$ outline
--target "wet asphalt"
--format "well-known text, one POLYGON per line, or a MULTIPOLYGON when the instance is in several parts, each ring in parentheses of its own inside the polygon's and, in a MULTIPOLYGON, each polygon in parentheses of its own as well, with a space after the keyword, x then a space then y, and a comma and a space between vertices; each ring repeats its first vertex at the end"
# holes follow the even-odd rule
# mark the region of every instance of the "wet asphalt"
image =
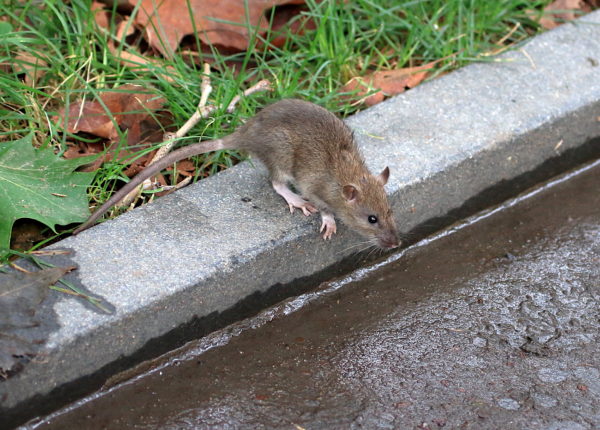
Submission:
POLYGON ((369 268, 361 269, 348 277, 325 283, 316 291, 282 303, 254 317, 223 329, 122 376, 126 383, 117 383, 28 427, 48 429, 241 429, 414 429, 541 429, 572 430, 600 428, 600 163, 595 163, 469 220, 369 268))

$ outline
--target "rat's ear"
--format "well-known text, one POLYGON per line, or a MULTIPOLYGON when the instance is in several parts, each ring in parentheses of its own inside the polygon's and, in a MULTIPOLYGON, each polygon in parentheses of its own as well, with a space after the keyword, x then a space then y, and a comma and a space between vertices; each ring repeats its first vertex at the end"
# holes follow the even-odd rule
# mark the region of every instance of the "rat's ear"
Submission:
POLYGON ((344 197, 348 202, 352 202, 356 200, 358 196, 358 189, 353 185, 345 185, 342 190, 343 195, 344 197))
POLYGON ((376 177, 379 182, 383 185, 385 185, 388 181, 390 173, 389 167, 385 167, 383 171, 376 177))

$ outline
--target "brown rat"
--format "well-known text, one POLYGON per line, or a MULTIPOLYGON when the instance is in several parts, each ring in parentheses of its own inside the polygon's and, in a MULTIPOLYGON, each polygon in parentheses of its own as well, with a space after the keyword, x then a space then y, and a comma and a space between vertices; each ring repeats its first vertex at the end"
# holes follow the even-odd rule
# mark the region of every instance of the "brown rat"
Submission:
POLYGON ((273 187, 287 202, 292 213, 297 207, 307 215, 320 211, 322 220, 321 231, 325 239, 329 239, 336 231, 335 214, 349 227, 368 239, 371 244, 384 248, 396 248, 400 243, 391 209, 384 188, 389 176, 389 168, 385 168, 379 175, 371 175, 354 141, 352 132, 343 121, 327 110, 310 102, 293 99, 284 99, 266 107, 231 134, 220 139, 192 144, 174 151, 145 169, 132 179, 91 215, 87 221, 73 232, 76 234, 89 227, 103 214, 146 179, 157 174, 165 168, 182 159, 208 152, 227 149, 243 150, 264 163, 268 170, 273 187), (287 186, 290 182, 301 194, 296 194, 287 186))

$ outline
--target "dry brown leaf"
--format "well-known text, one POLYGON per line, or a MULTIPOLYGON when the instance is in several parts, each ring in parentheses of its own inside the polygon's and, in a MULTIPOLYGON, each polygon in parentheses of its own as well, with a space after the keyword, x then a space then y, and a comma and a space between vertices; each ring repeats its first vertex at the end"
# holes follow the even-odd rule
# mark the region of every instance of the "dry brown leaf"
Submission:
POLYGON ((302 34, 306 30, 312 30, 316 28, 316 24, 314 20, 307 16, 303 16, 299 19, 292 21, 293 18, 301 13, 305 9, 304 5, 285 5, 277 8, 273 17, 271 31, 272 38, 269 42, 272 46, 281 47, 285 44, 287 31, 279 31, 283 29, 288 29, 295 34, 302 34))
MULTIPOLYGON (((123 160, 133 158, 137 151, 121 147, 117 155, 115 149, 111 146, 105 153, 98 157, 91 163, 78 169, 83 172, 89 172, 96 171, 103 164, 114 159, 123 160)), ((68 148, 63 155, 64 159, 78 158, 83 156, 92 155, 104 151, 104 144, 97 142, 91 143, 79 141, 77 142, 71 142, 67 143, 68 148)), ((148 164, 156 151, 151 152, 135 158, 122 173, 129 177, 133 177, 145 168, 148 164)))
POLYGON ((135 27, 129 23, 129 17, 125 16, 121 22, 117 25, 116 39, 120 41, 123 40, 129 36, 133 35, 135 32, 135 27))
POLYGON ((177 173, 184 176, 193 176, 195 172, 196 168, 194 163, 190 160, 189 159, 186 159, 179 161, 176 166, 177 168, 177 173))
POLYGON ((38 242, 47 238, 44 232, 47 228, 45 225, 37 221, 29 219, 20 219, 15 222, 12 229, 11 240, 10 245, 11 249, 21 250, 24 251, 29 249, 38 242))
POLYGON ((587 12, 591 11, 590 5, 583 0, 555 0, 544 9, 544 15, 540 20, 540 24, 543 28, 552 29, 563 23, 563 22, 572 20, 581 15, 581 12, 587 12))
POLYGON ((14 59, 13 70, 20 75, 21 73, 25 74, 25 83, 29 86, 33 87, 44 74, 45 74, 47 66, 47 62, 38 56, 35 56, 27 52, 18 52, 14 59))
MULTIPOLYGON (((67 150, 61 155, 66 159, 73 159, 101 153, 105 150, 105 144, 102 142, 96 142, 76 141, 74 142, 67 142, 67 150)), ((105 162, 111 160, 111 153, 107 152, 101 156, 99 156, 91 163, 83 166, 79 168, 79 171, 84 172, 92 172, 97 170, 105 162)))
POLYGON ((187 35, 193 34, 194 26, 188 12, 188 3, 194 17, 195 27, 202 42, 236 49, 242 51, 247 49, 251 34, 248 29, 249 24, 251 33, 256 26, 264 32, 268 27, 268 23, 264 13, 267 9, 281 5, 299 5, 304 4, 306 0, 247 0, 248 12, 245 11, 245 1, 233 0, 173 0, 161 2, 157 0, 128 0, 133 7, 141 2, 140 12, 135 17, 136 23, 145 29, 147 39, 150 45, 167 57, 171 57, 181 41, 187 35), (233 24, 221 21, 233 22, 233 24))
POLYGON ((128 84, 115 89, 119 91, 104 92, 100 97, 108 110, 108 114, 101 103, 96 100, 86 100, 77 102, 70 105, 68 115, 63 108, 58 115, 59 122, 70 133, 84 132, 115 141, 118 137, 118 133, 115 127, 115 123, 122 130, 128 130, 128 144, 136 143, 141 140, 144 125, 146 121, 156 122, 152 117, 153 113, 164 105, 165 100, 146 88, 136 85, 128 84), (66 127, 64 124, 67 119, 66 127))
POLYGON ((363 77, 356 77, 350 80, 342 89, 345 92, 350 92, 357 91, 356 96, 360 98, 367 106, 372 106, 383 101, 385 97, 402 93, 406 90, 414 87, 421 83, 426 77, 436 62, 432 62, 422 66, 383 71, 376 71, 363 77), (377 92, 367 97, 364 96, 373 90, 378 90, 377 92))
MULTIPOLYGON (((131 36, 136 35, 136 27, 129 22, 130 17, 127 15, 118 15, 115 26, 116 30, 113 39, 108 40, 108 47, 111 53, 116 57, 124 64, 129 67, 140 69, 147 69, 149 65, 156 64, 160 66, 155 59, 148 58, 130 48, 124 49, 119 49, 114 45, 121 41, 126 41, 131 36)), ((106 4, 100 1, 93 0, 91 8, 94 13, 94 18, 98 27, 105 30, 110 30, 110 20, 111 12, 106 9, 106 4)), ((164 74, 163 78, 170 82, 174 81, 168 74, 164 74)), ((171 66, 166 66, 167 72, 173 72, 176 70, 171 66)), ((122 0, 120 6, 129 5, 128 0, 122 0)), ((164 67, 157 67, 159 70, 164 67)))
MULTIPOLYGON (((133 177, 146 168, 156 153, 156 150, 137 158, 125 169, 124 174, 128 177, 133 177)), ((122 158, 123 154, 120 153, 118 158, 122 158)))
POLYGON ((63 158, 68 159, 73 159, 83 157, 100 153, 104 150, 104 144, 100 142, 74 141, 76 142, 69 141, 65 144, 67 145, 67 150, 62 154, 63 158))
MULTIPOLYGON (((116 41, 125 41, 131 36, 136 34, 135 26, 130 24, 129 20, 130 16, 120 16, 116 28, 114 40, 108 40, 108 47, 111 53, 116 57, 124 64, 129 67, 147 70, 149 65, 157 65, 156 72, 160 74, 163 69, 169 73, 163 73, 163 78, 169 82, 175 80, 170 76, 175 73, 175 69, 171 66, 166 66, 162 65, 155 59, 146 57, 130 48, 124 49, 118 49, 115 45, 116 41)), ((95 12, 95 17, 97 25, 102 28, 108 29, 109 12, 103 9, 105 5, 97 1, 93 1, 92 8, 95 12)))
POLYGON ((138 69, 148 69, 147 66, 156 65, 155 73, 162 74, 162 77, 168 82, 173 82, 174 80, 173 76, 177 73, 173 66, 162 66, 159 61, 155 59, 146 57, 136 52, 129 50, 118 51, 114 46, 112 42, 109 42, 108 46, 111 51, 120 61, 120 62, 129 67, 138 69), (166 71, 166 74, 162 71, 166 71))
POLYGON ((98 27, 105 29, 109 29, 110 13, 108 10, 104 10, 106 5, 96 0, 94 0, 91 5, 91 9, 94 14, 94 19, 98 27))
POLYGON ((67 150, 61 155, 66 159, 71 159, 104 153, 97 157, 93 162, 78 169, 83 172, 90 172, 95 171, 100 168, 102 164, 114 159, 119 160, 132 160, 127 168, 123 173, 129 177, 133 177, 145 168, 149 163, 156 151, 151 152, 140 156, 135 153, 145 148, 150 144, 164 141, 164 132, 172 132, 176 128, 173 122, 173 116, 168 112, 157 111, 155 115, 160 124, 152 118, 148 118, 140 122, 139 128, 141 135, 141 140, 136 143, 135 148, 108 143, 105 140, 93 142, 83 141, 79 140, 67 142, 67 150), (119 149, 118 153, 115 151, 119 149))

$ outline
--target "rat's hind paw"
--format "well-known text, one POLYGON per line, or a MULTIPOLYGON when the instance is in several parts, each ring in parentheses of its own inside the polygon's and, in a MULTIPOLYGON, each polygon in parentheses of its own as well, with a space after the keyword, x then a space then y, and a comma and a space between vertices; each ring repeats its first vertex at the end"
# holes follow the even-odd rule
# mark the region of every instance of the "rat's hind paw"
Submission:
POLYGON ((305 216, 308 216, 319 211, 312 203, 307 201, 299 195, 295 193, 288 188, 286 184, 279 182, 273 181, 273 187, 277 193, 281 195, 286 201, 290 209, 290 213, 293 213, 295 208, 301 209, 305 216))
POLYGON ((318 210, 314 205, 309 202, 305 201, 302 202, 304 203, 297 204, 293 204, 288 202, 290 208, 290 212, 293 213, 295 208, 301 209, 303 213, 305 216, 309 216, 314 213, 318 212, 318 210))

